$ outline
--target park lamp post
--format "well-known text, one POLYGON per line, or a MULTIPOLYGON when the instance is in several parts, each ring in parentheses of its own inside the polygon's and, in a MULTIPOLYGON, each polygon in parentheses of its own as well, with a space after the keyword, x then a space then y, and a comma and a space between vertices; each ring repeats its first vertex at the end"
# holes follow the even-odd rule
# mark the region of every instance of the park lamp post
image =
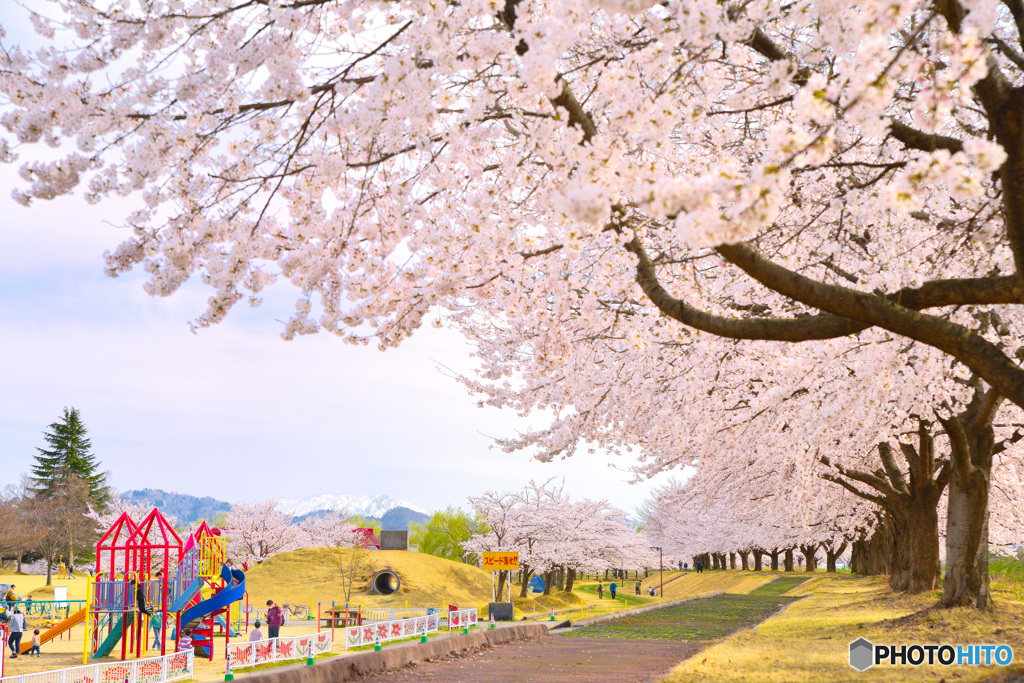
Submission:
POLYGON ((652 550, 657 550, 659 553, 659 573, 660 577, 659 596, 663 598, 663 572, 662 547, 652 546, 649 548, 652 550))

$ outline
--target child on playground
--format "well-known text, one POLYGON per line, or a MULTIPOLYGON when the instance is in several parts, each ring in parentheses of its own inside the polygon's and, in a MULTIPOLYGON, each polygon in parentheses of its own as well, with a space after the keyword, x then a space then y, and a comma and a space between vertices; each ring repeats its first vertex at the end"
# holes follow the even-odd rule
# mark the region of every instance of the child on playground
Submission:
POLYGON ((262 631, 260 630, 261 622, 258 618, 254 623, 254 628, 249 635, 249 641, 254 642, 259 641, 264 639, 262 631))
POLYGON ((41 656, 40 646, 41 648, 40 629, 35 629, 32 636, 31 641, 31 648, 29 654, 30 656, 34 654, 37 656, 41 656))
POLYGON ((192 628, 184 628, 182 636, 178 644, 178 652, 189 650, 193 647, 191 638, 192 632, 192 628))

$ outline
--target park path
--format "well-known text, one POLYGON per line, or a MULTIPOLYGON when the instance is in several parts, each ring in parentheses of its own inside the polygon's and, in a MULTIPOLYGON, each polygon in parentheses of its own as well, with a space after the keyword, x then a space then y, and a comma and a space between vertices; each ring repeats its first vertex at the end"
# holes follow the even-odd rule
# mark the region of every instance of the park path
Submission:
POLYGON ((511 683, 529 682, 548 683, 571 681, 582 683, 635 682, 649 681, 666 673, 680 662, 696 654, 711 642, 762 621, 797 598, 781 595, 804 582, 806 577, 780 577, 746 594, 724 594, 674 605, 588 627, 553 633, 551 637, 513 643, 489 650, 452 655, 433 662, 422 662, 413 667, 374 676, 363 680, 393 683, 412 683, 420 681, 511 683))

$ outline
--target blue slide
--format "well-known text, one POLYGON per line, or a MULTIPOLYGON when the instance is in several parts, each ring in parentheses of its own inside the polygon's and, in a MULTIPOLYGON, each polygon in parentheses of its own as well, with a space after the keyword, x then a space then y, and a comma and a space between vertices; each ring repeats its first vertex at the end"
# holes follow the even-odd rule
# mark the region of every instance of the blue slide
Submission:
POLYGON ((184 609, 200 590, 204 583, 203 579, 197 577, 185 590, 178 598, 173 601, 169 608, 170 613, 176 613, 184 609))
POLYGON ((202 601, 196 605, 187 609, 182 613, 180 621, 182 627, 189 627, 195 622, 226 607, 236 601, 243 599, 245 594, 245 574, 241 570, 231 569, 226 565, 222 565, 221 578, 225 581, 226 587, 208 599, 202 601), (231 585, 232 579, 237 580, 238 584, 234 586, 231 585))

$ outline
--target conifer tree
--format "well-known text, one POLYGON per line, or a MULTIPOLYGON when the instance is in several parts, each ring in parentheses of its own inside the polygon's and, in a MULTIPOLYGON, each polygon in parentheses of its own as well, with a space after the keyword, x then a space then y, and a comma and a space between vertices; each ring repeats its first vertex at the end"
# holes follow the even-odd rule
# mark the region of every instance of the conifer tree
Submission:
POLYGON ((65 407, 61 418, 50 425, 44 433, 47 448, 37 448, 36 462, 32 469, 32 493, 38 498, 48 498, 65 486, 71 477, 78 477, 88 484, 90 501, 98 510, 103 510, 110 498, 110 489, 107 483, 107 474, 99 471, 99 462, 91 451, 92 445, 78 409, 65 407))

